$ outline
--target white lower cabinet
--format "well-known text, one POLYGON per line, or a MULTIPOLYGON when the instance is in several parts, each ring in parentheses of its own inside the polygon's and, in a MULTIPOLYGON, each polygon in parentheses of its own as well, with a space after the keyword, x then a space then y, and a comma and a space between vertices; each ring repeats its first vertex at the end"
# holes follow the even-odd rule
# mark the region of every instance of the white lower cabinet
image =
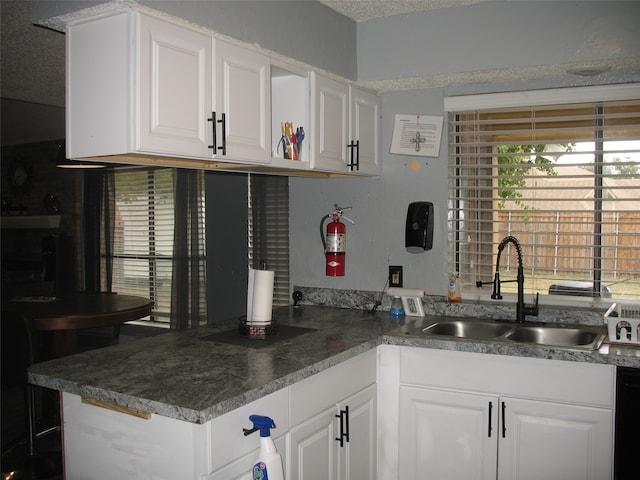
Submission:
POLYGON ((301 480, 372 480, 376 479, 377 423, 376 351, 372 350, 291 386, 291 409, 288 457, 289 468, 285 478, 301 480))
POLYGON ((564 361, 382 345, 200 425, 154 414, 141 416, 107 404, 98 406, 66 392, 63 396, 65 478, 69 480, 131 478, 214 480, 247 480, 258 454, 258 433, 246 437, 241 429, 250 427, 249 414, 272 416, 277 426, 272 431, 288 480, 438 480, 442 479, 555 480, 604 480, 612 478, 615 370, 613 366, 564 361))
POLYGON ((502 397, 501 406, 504 410, 504 417, 500 416, 504 423, 505 431, 499 438, 498 470, 500 479, 512 479, 533 480, 537 479, 580 480, 586 479, 595 480, 612 478, 612 445, 613 413, 611 409, 502 397))
POLYGON ((376 387, 373 385, 316 415, 300 425, 292 428, 290 432, 290 469, 289 478, 296 478, 300 480, 376 479, 375 455, 376 449, 376 387))
POLYGON ((271 432, 279 451, 286 463, 286 435, 288 431, 289 392, 286 388, 270 394, 203 424, 197 424, 153 414, 140 418, 104 403, 104 407, 84 403, 78 395, 63 393, 65 479, 70 480, 110 480, 116 478, 170 480, 207 480, 243 478, 241 474, 243 467, 248 476, 258 455, 259 445, 259 432, 245 437, 243 428, 252 428, 248 415, 255 414, 271 416, 277 426, 271 432))
POLYGON ((496 478, 497 431, 497 417, 490 405, 497 406, 497 397, 476 395, 422 388, 403 386, 400 389, 400 412, 399 478, 406 479, 483 479, 496 478))
POLYGON ((400 353, 400 367, 397 469, 400 480, 439 479, 600 480, 612 478, 612 454, 614 367, 557 361, 405 348, 400 353))
POLYGON ((611 477, 611 458, 610 453, 612 417, 611 410, 547 402, 402 386, 400 390, 401 423, 399 478, 406 479, 430 478, 465 479, 605 479, 611 477))

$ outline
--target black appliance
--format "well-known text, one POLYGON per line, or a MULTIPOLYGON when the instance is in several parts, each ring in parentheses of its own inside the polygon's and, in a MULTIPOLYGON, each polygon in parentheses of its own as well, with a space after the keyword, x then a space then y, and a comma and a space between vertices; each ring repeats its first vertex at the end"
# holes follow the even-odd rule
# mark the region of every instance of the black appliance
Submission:
POLYGON ((640 430, 640 415, 638 415, 638 406, 640 406, 640 369, 625 367, 617 367, 616 400, 615 434, 614 453, 614 480, 638 479, 637 441, 640 430))

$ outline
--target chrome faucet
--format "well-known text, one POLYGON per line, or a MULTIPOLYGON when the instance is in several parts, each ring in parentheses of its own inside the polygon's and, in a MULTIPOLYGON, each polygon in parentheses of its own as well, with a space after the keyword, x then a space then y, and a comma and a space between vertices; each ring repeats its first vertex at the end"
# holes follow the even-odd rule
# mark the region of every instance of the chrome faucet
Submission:
MULTIPOLYGON (((536 294, 535 304, 531 306, 526 306, 524 300, 524 273, 521 247, 519 241, 513 236, 506 236, 500 243, 498 247, 498 254, 496 262, 495 276, 493 282, 483 282, 479 281, 475 283, 479 287, 488 283, 493 283, 493 291, 491 297, 493 299, 502 299, 500 286, 503 281, 500 280, 499 271, 500 260, 501 254, 507 244, 512 243, 515 247, 517 253, 518 261, 517 277, 515 281, 517 282, 517 296, 516 319, 516 323, 524 323, 526 315, 538 316, 538 300, 539 294, 536 294)), ((505 282, 513 282, 513 280, 506 280, 505 282)))

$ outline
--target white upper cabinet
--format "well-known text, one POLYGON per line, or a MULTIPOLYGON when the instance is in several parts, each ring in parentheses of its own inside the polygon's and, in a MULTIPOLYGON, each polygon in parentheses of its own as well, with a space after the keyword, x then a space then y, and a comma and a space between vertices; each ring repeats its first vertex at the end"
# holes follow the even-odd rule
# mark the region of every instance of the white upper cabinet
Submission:
POLYGON ((380 111, 380 100, 378 96, 355 87, 350 86, 350 142, 355 142, 355 157, 356 168, 351 170, 355 173, 377 175, 381 174, 381 167, 379 151, 380 111))
POLYGON ((242 160, 259 163, 269 163, 271 159, 271 92, 270 61, 268 57, 228 43, 215 40, 216 64, 216 90, 217 94, 216 107, 216 119, 221 127, 216 135, 217 147, 216 157, 228 157, 234 160, 242 160))
POLYGON ((379 128, 380 106, 378 97, 361 89, 312 73, 311 80, 311 93, 312 97, 311 118, 314 123, 312 146, 312 169, 317 170, 349 173, 380 174, 379 151, 379 128))
POLYGON ((139 59, 136 95, 139 100, 136 105, 138 122, 135 150, 152 153, 210 158, 213 152, 210 148, 211 127, 208 119, 213 108, 212 99, 212 37, 148 16, 139 16, 139 59))
POLYGON ((312 72, 311 77, 311 117, 313 124, 312 136, 310 140, 312 151, 312 168, 315 170, 345 172, 349 172, 347 147, 349 131, 349 86, 336 81, 316 74, 312 72))
POLYGON ((342 82, 324 77, 299 66, 217 38, 202 31, 131 9, 72 22, 67 25, 66 45, 67 51, 67 153, 69 158, 91 158, 108 162, 142 163, 276 173, 286 173, 300 170, 325 174, 379 175, 380 102, 377 96, 342 82))
POLYGON ((212 71, 212 37, 151 17, 127 11, 100 17, 69 25, 66 34, 67 57, 67 151, 69 158, 80 158, 135 154, 211 159, 211 130, 207 119, 213 108, 212 71))
POLYGON ((270 136, 270 69, 269 58, 252 51, 219 41, 208 35, 157 18, 131 11, 93 19, 69 26, 67 38, 68 108, 69 156, 73 158, 135 154, 254 163, 268 163, 271 157, 270 136))

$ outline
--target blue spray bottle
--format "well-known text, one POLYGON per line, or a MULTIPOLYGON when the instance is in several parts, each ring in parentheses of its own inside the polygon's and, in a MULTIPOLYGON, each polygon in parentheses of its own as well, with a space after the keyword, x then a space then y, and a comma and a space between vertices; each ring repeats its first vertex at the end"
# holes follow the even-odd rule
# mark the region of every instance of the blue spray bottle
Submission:
POLYGON ((284 480, 284 476, 281 456, 277 451, 274 443, 270 435, 270 429, 276 427, 274 421, 269 417, 257 415, 251 415, 249 418, 253 425, 253 429, 243 429, 245 437, 246 436, 258 430, 260 431, 260 451, 256 462, 252 471, 252 479, 257 480, 284 480))

